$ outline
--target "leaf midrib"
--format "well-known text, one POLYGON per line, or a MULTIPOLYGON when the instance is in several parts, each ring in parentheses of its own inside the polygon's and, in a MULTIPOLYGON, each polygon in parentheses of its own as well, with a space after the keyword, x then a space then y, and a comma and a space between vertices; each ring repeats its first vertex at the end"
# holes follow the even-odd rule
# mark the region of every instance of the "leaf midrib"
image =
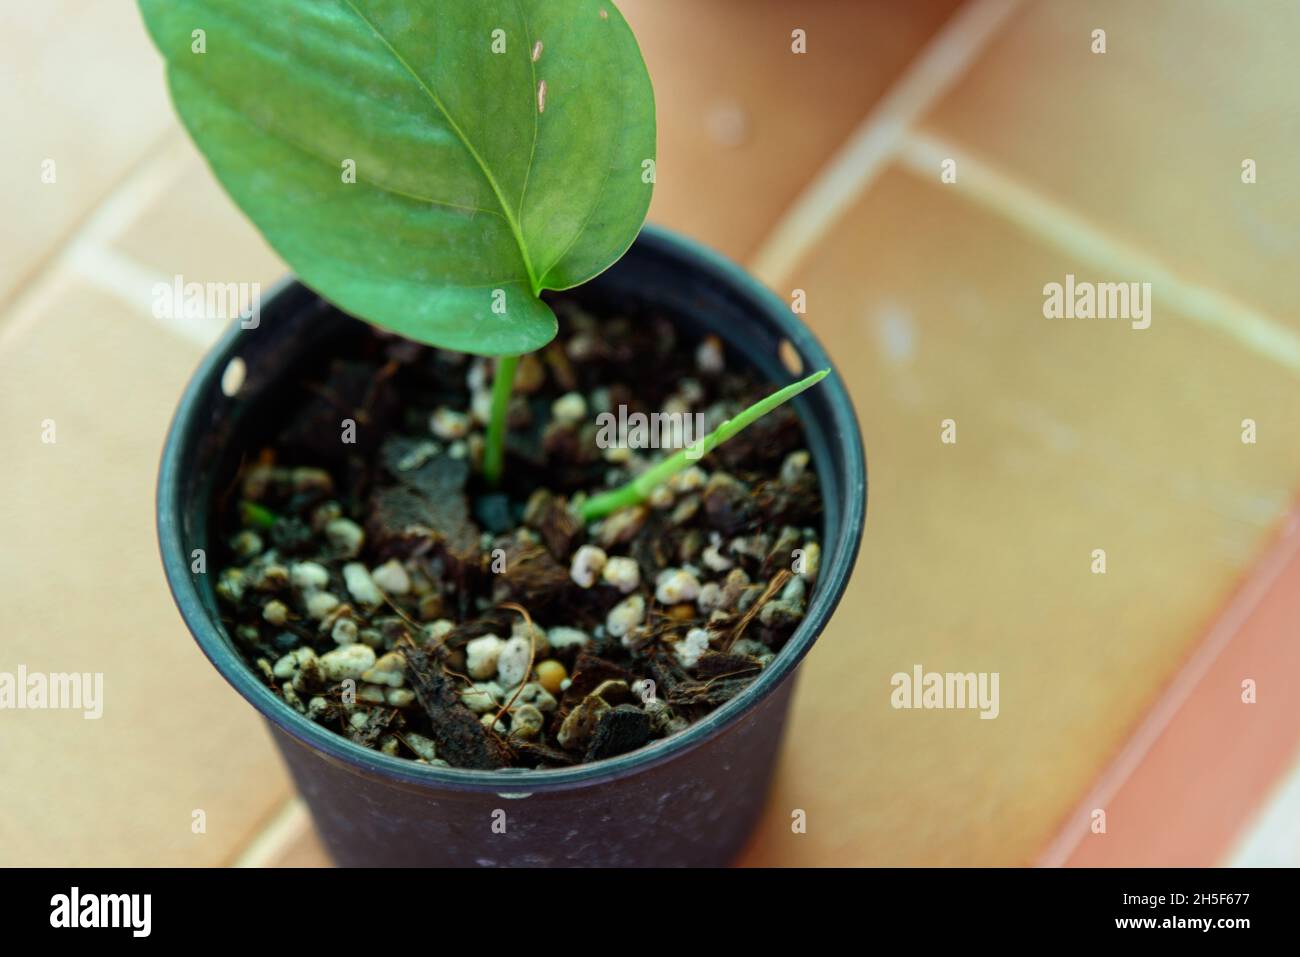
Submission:
POLYGON ((464 133, 434 91, 413 68, 375 24, 360 11, 352 0, 342 0, 347 6, 373 33, 437 108, 476 163, 494 193, 517 244, 533 295, 539 297, 541 290, 528 251, 517 216, 513 212, 492 172, 470 140, 464 133))

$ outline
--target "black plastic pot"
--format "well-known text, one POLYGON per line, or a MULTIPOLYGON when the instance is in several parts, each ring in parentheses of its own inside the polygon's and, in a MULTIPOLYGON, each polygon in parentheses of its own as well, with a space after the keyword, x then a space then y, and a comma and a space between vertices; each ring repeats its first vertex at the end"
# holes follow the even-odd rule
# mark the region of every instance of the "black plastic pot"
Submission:
MULTIPOLYGON (((754 827, 768 791, 798 664, 824 628, 845 589, 861 539, 866 503, 866 472, 859 430, 850 399, 835 374, 795 400, 821 485, 825 508, 820 572, 803 622, 771 665, 740 695, 683 732, 618 758, 565 769, 474 771, 427 766, 365 749, 296 713, 256 678, 221 625, 213 587, 216 569, 191 573, 193 550, 209 548, 214 492, 229 480, 240 452, 254 448, 250 439, 276 412, 275 393, 307 355, 334 348, 358 321, 337 314, 308 289, 291 281, 262 305, 260 327, 246 331, 235 325, 203 361, 181 400, 163 450, 158 489, 158 527, 163 564, 176 604, 203 651, 232 686, 263 714, 334 859, 342 865, 721 865, 733 859, 754 827), (231 390, 237 372, 243 363, 242 385, 231 390)), ((730 261, 664 230, 648 227, 619 263, 575 293, 597 307, 640 301, 700 334, 713 333, 775 385, 792 380, 778 353, 786 341, 808 370, 832 366, 823 348, 783 302, 730 261)))

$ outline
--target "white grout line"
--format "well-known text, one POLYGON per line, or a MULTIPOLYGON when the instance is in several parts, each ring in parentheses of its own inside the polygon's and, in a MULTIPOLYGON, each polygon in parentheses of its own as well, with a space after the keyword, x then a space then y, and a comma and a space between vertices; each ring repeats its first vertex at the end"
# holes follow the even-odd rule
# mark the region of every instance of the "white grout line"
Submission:
MULTIPOLYGON (((141 212, 165 195, 192 161, 193 154, 173 131, 119 183, 6 308, 0 318, 0 352, 4 351, 36 322, 72 279, 88 280, 152 319, 150 291, 154 282, 171 282, 160 274, 150 279, 142 299, 139 284, 152 273, 129 257, 114 250, 111 244, 137 219, 141 212)), ((168 323, 166 327, 194 339, 193 332, 168 323)), ((206 345, 209 339, 196 340, 206 345)))
POLYGON ((311 823, 309 811, 303 801, 296 796, 288 799, 285 803, 240 852, 232 862, 231 866, 239 868, 257 868, 270 866, 282 858, 284 851, 310 833, 311 823))
POLYGON ((129 307, 132 315, 157 323, 169 331, 206 349, 217 339, 227 324, 226 319, 208 321, 182 317, 157 317, 153 311, 153 289, 159 283, 171 289, 174 279, 142 265, 133 258, 112 247, 78 244, 70 253, 67 265, 72 273, 114 296, 129 307))
POLYGON ((1119 240, 1070 209, 1009 178, 1000 171, 931 133, 906 133, 898 151, 898 160, 905 169, 938 185, 940 165, 946 159, 955 159, 960 185, 941 186, 975 202, 1098 269, 1105 270, 1113 279, 1130 278, 1152 283, 1153 295, 1168 307, 1223 334, 1256 353, 1300 375, 1300 336, 1281 322, 1221 292, 1192 282, 1149 254, 1119 240))
POLYGON ((1227 856, 1223 864, 1234 867, 1300 867, 1300 764, 1297 764, 1274 791, 1262 809, 1245 829, 1237 844, 1227 856))
POLYGON ((1035 862, 1038 867, 1062 867, 1090 832, 1088 826, 1092 809, 1107 807, 1132 775, 1171 723, 1196 686, 1205 676, 1300 549, 1300 513, 1292 512, 1280 536, 1241 591, 1223 612, 1187 663, 1182 666, 1115 758, 1107 764, 1091 789, 1069 814, 1057 835, 1035 862))
POLYGON ((963 75, 965 71, 1021 0, 971 0, 950 19, 884 95, 845 144, 833 156, 799 196, 751 260, 751 267, 760 279, 773 287, 782 280, 889 163, 907 129, 963 75))

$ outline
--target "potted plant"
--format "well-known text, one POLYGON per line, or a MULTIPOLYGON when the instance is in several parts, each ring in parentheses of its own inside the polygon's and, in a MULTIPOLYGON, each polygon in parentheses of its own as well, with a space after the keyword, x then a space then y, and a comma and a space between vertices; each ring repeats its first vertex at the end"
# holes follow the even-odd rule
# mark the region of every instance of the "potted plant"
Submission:
POLYGON ((221 183, 299 275, 263 304, 255 329, 235 325, 203 362, 182 399, 164 449, 158 487, 159 539, 169 583, 186 623, 218 670, 264 715, 331 852, 341 864, 716 864, 731 859, 754 824, 769 782, 797 665, 827 622, 852 570, 865 512, 865 468, 852 404, 834 375, 824 351, 784 304, 730 262, 664 231, 642 226, 654 180, 654 97, 635 39, 613 3, 590 0, 285 0, 260 6, 229 0, 140 0, 181 116, 221 183))

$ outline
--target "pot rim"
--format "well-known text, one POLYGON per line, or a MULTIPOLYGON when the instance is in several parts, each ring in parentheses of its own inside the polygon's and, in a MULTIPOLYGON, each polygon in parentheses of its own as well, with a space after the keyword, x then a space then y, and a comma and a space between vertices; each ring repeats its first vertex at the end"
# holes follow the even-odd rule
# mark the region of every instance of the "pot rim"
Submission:
MULTIPOLYGON (((832 361, 812 333, 775 294, 728 257, 675 232, 647 223, 636 241, 686 261, 721 284, 730 286, 775 320, 804 363, 803 368, 829 368, 834 372, 819 385, 832 391, 829 401, 833 416, 825 430, 843 446, 848 464, 843 518, 844 546, 836 556, 823 556, 817 584, 802 621, 772 662, 739 694, 681 732, 616 757, 565 768, 480 770, 438 767, 388 755, 360 746, 298 713, 263 684, 203 607, 197 578, 190 572, 188 544, 183 540, 181 462, 184 437, 194 435, 202 396, 219 387, 224 370, 236 354, 241 328, 237 319, 204 357, 183 392, 163 445, 156 496, 159 549, 170 591, 184 621, 204 654, 229 684, 275 726, 322 756, 357 772, 423 791, 430 789, 506 793, 502 796, 523 796, 587 786, 649 770, 699 746, 750 712, 762 699, 789 678, 823 630, 845 590, 859 550, 865 518, 867 487, 865 456, 854 406, 832 361)), ((298 280, 290 274, 270 291, 270 303, 298 280)))

